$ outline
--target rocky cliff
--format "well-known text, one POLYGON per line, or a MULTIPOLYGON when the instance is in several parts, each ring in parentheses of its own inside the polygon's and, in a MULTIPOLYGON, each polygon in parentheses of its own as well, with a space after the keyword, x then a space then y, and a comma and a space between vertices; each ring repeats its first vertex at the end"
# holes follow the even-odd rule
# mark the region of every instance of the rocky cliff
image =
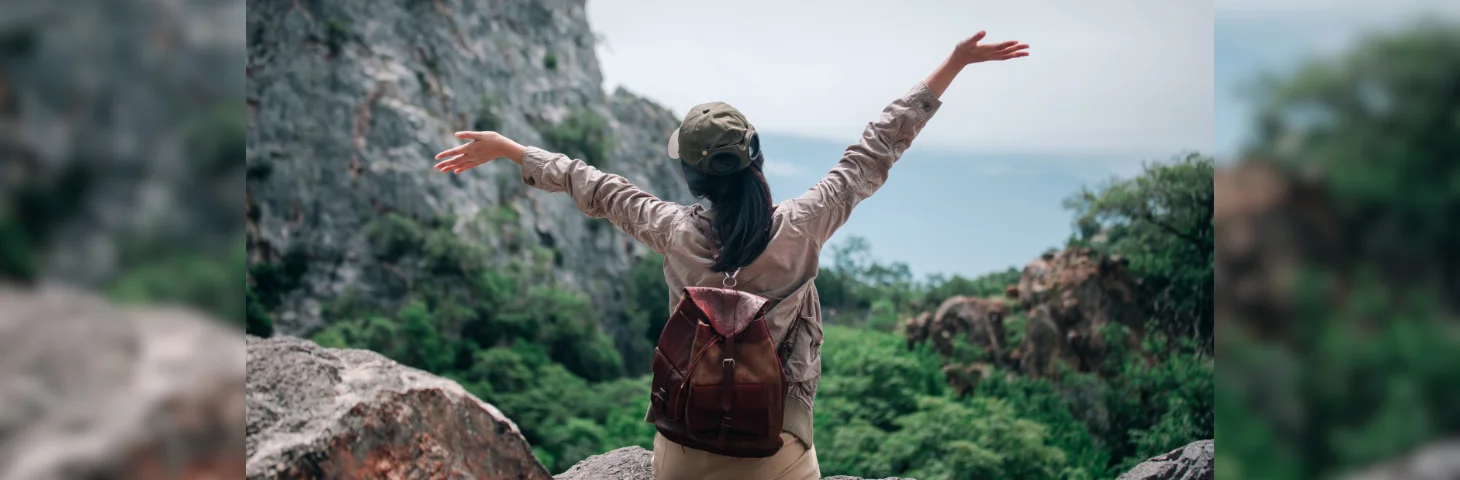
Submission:
MULTIPOLYGON (((517 166, 503 160, 454 177, 432 171, 433 154, 458 143, 451 133, 461 130, 496 130, 522 143, 574 154, 671 201, 693 201, 662 149, 677 115, 623 90, 605 94, 583 0, 433 0, 328 0, 291 2, 250 0, 247 5, 247 212, 250 265, 279 265, 288 277, 268 306, 281 333, 306 336, 331 322, 323 310, 343 296, 384 311, 399 304, 414 280, 426 276, 426 252, 383 255, 370 233, 387 217, 447 230, 464 241, 488 247, 483 263, 498 267, 534 252, 548 252, 554 280, 571 290, 585 292, 599 312, 616 312, 623 303, 623 286, 608 279, 621 278, 644 248, 605 221, 587 219, 561 194, 549 194, 524 186, 517 166)), ((615 334, 613 315, 605 315, 608 331, 615 334)))
POLYGON ((129 269, 156 259, 186 253, 213 258, 239 249, 244 176, 242 47, 244 4, 230 1, 163 1, 58 0, 39 2, 7 2, 0 18, 0 280, 105 287, 129 269))

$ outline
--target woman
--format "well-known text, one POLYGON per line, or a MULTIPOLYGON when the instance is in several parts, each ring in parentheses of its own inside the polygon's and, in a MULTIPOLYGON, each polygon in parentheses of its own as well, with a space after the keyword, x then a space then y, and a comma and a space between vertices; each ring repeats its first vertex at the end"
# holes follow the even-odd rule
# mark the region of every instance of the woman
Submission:
POLYGON ((567 191, 581 211, 593 218, 605 218, 665 257, 664 275, 673 300, 686 286, 719 286, 732 276, 739 289, 770 299, 772 306, 766 318, 776 343, 789 339, 791 347, 787 357, 789 392, 785 407, 781 451, 768 458, 741 458, 722 456, 677 445, 656 434, 652 463, 655 479, 820 479, 812 437, 812 407, 820 372, 821 323, 818 295, 814 285, 820 250, 857 204, 880 188, 895 162, 941 105, 939 98, 965 65, 1028 56, 1027 45, 1012 41, 982 45, 983 31, 961 42, 933 73, 902 97, 892 102, 824 179, 800 197, 774 205, 762 170, 764 161, 755 130, 735 108, 719 102, 696 105, 669 139, 669 156, 678 160, 691 193, 710 201, 710 208, 665 202, 627 182, 623 177, 604 173, 576 159, 520 144, 493 132, 458 132, 456 138, 472 141, 437 154, 436 170, 455 174, 504 156, 521 166, 526 184, 551 192, 567 191))

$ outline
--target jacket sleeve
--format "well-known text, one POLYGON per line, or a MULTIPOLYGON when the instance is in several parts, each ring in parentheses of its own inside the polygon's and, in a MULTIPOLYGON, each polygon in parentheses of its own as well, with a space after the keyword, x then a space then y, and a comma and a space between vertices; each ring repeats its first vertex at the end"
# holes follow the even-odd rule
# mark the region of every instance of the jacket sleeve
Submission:
POLYGON ((563 154, 549 152, 530 146, 525 152, 522 165, 523 180, 527 185, 549 192, 567 192, 578 209, 589 217, 606 219, 656 252, 665 253, 672 228, 678 220, 682 209, 680 205, 662 200, 632 184, 622 176, 604 173, 580 160, 572 159, 563 154))
POLYGON ((862 200, 869 197, 885 183, 890 169, 942 104, 937 95, 924 82, 919 82, 907 94, 895 100, 883 110, 879 119, 867 125, 859 142, 848 147, 838 164, 818 183, 793 201, 793 222, 802 234, 812 237, 819 245, 825 243, 848 219, 853 208, 862 200))

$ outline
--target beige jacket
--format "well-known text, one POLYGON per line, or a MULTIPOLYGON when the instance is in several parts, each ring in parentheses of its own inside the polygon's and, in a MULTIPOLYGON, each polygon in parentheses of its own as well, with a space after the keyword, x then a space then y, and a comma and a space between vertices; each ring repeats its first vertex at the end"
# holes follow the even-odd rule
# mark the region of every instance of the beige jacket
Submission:
MULTIPOLYGON (((768 298, 772 305, 767 318, 772 335, 778 344, 795 322, 797 326, 788 363, 789 401, 785 402, 784 430, 812 445, 812 409, 820 373, 822 334, 819 298, 814 284, 820 251, 836 230, 846 222, 853 208, 883 185, 892 166, 942 104, 935 93, 920 81, 913 89, 887 106, 877 120, 868 125, 858 143, 850 146, 830 173, 801 196, 780 203, 773 216, 773 237, 763 254, 737 274, 739 289, 768 298)), ((684 205, 663 201, 616 175, 604 173, 577 159, 528 147, 522 164, 523 178, 527 185, 551 192, 567 191, 581 211, 592 218, 605 218, 666 258, 664 272, 671 299, 667 314, 686 286, 720 286, 725 275, 707 270, 712 260, 706 239, 697 226, 696 216, 709 216, 700 204, 684 205)))

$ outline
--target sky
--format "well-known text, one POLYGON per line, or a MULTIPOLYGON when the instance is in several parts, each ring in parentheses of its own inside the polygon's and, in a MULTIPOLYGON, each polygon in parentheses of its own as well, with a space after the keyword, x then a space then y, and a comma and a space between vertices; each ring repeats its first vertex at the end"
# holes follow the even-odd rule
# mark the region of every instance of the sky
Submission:
POLYGON ((1215 38, 1215 97, 1214 152, 1219 160, 1231 159, 1243 144, 1253 110, 1243 92, 1250 80, 1261 74, 1288 71, 1308 59, 1330 56, 1344 51, 1371 32, 1401 29, 1420 17, 1436 17, 1453 20, 1460 19, 1460 1, 1430 0, 1286 0, 1279 2, 1263 0, 1216 0, 1214 10, 1215 38))
POLYGON ((1209 150, 1212 145, 1212 11, 1209 1, 1129 0, 1118 2, 1074 2, 1066 0, 1003 2, 912 0, 748 0, 731 3, 696 0, 615 1, 588 0, 587 11, 592 28, 607 41, 598 48, 607 91, 622 85, 680 113, 701 102, 723 100, 743 111, 759 130, 837 140, 854 140, 885 105, 931 73, 957 42, 985 29, 989 41, 1017 40, 1031 45, 1029 58, 969 66, 943 97, 944 106, 918 139, 919 148, 1011 152, 1120 153, 1121 163, 1104 167, 1127 174, 1138 170, 1142 158, 1184 150, 1209 150))
POLYGON ((740 108, 765 136, 768 178, 777 201, 797 195, 816 181, 886 104, 931 72, 956 42, 982 29, 991 41, 1018 40, 1032 45, 1030 58, 969 66, 946 92, 941 110, 894 169, 887 185, 859 207, 831 244, 855 234, 869 239, 879 260, 906 262, 918 276, 934 273, 976 275, 1027 263, 1045 249, 1061 245, 1070 232, 1071 215, 1059 202, 1084 186, 1138 174, 1143 164, 1194 151, 1228 157, 1239 148, 1252 113, 1239 88, 1260 73, 1286 71, 1307 57, 1341 51, 1371 29, 1398 27, 1424 13, 1460 17, 1459 0, 1261 0, 1076 2, 1057 0, 1015 2, 826 0, 713 2, 696 0, 626 1, 587 0, 589 23, 605 40, 597 49, 607 91, 622 86, 680 113, 699 102, 721 100, 740 108))

